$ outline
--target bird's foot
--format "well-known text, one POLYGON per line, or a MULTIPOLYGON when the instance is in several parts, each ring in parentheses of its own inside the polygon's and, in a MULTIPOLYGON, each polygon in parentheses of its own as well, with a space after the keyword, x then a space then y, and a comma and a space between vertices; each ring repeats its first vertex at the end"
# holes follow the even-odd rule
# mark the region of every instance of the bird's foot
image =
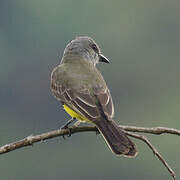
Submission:
MULTIPOLYGON (((67 137, 70 137, 71 135, 71 128, 68 126, 77 119, 73 118, 71 119, 64 125, 59 129, 64 129, 68 130, 68 134, 67 137)), ((61 136, 64 138, 62 139, 65 139, 65 135, 61 136)))

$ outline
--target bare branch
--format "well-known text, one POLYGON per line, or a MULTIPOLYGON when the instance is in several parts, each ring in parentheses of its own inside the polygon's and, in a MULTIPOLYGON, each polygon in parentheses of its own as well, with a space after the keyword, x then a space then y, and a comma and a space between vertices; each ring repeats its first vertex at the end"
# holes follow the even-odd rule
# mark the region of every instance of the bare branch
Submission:
MULTIPOLYGON (((56 130, 41 134, 37 135, 31 135, 21 140, 8 144, 5 145, 0 147, 0 154, 8 153, 8 152, 27 146, 32 146, 34 143, 39 142, 56 137, 61 136, 67 135, 69 134, 69 130, 67 129, 60 129, 56 130)), ((98 132, 98 129, 97 131, 96 127, 74 127, 70 128, 72 134, 80 132, 85 132, 92 131, 90 132, 94 131, 98 132)))
POLYGON ((135 133, 130 132, 126 132, 126 134, 137 139, 139 139, 146 143, 150 149, 151 149, 155 156, 157 156, 160 161, 162 162, 169 172, 173 178, 175 180, 176 178, 176 177, 175 173, 164 159, 162 156, 150 142, 145 136, 135 134, 135 133))
MULTIPOLYGON (((129 136, 131 136, 137 139, 139 139, 146 143, 148 146, 158 158, 164 165, 168 170, 173 178, 175 179, 176 177, 174 172, 167 163, 164 159, 151 143, 149 141, 145 136, 139 135, 131 132, 148 133, 158 135, 167 133, 169 134, 180 135, 180 130, 175 129, 171 128, 160 127, 148 128, 144 127, 128 126, 122 126, 122 125, 118 127, 120 127, 125 130, 125 133, 129 136)), ((0 147, 0 154, 8 153, 8 152, 27 146, 32 146, 34 143, 39 142, 56 137, 61 136, 67 135, 69 134, 69 130, 67 129, 60 129, 56 130, 41 134, 37 135, 31 135, 23 139, 0 147)), ((80 127, 78 127, 74 126, 70 128, 71 132, 71 134, 82 132, 99 132, 97 128, 95 127, 86 126, 80 127)))
POLYGON ((120 127, 125 130, 128 131, 133 132, 148 133, 158 135, 167 133, 168 134, 180 135, 180 130, 174 129, 174 128, 158 127, 148 128, 144 127, 128 126, 124 126, 120 125, 119 127, 120 127))

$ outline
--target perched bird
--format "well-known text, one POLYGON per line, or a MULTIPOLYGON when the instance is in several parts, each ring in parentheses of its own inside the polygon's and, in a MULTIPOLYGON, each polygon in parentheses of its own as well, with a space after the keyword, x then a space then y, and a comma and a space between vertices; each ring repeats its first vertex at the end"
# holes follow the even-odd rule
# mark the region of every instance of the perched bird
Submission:
POLYGON ((89 37, 84 36, 82 37, 78 37, 71 41, 66 47, 60 64, 52 70, 51 81, 51 88, 52 92, 57 99, 61 102, 65 110, 72 118, 66 125, 65 127, 68 128, 68 124, 74 119, 77 119, 78 121, 91 123, 95 124, 98 129, 104 138, 106 142, 112 151, 117 155, 123 155, 129 157, 136 157, 137 151, 135 145, 125 134, 124 130, 118 127, 113 119, 114 113, 114 108, 110 92, 103 77, 96 67, 96 64, 100 62, 109 63, 109 61, 106 57, 102 55, 100 49, 93 39, 89 37))

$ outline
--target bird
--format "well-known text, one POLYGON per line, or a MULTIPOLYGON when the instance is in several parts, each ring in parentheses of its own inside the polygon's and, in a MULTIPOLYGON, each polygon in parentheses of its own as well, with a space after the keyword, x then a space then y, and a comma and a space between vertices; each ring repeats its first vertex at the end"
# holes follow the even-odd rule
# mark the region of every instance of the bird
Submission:
POLYGON ((128 157, 135 157, 137 154, 136 146, 127 136, 122 128, 118 127, 117 123, 114 120, 114 107, 111 95, 106 83, 102 75, 96 66, 100 62, 109 63, 109 61, 102 53, 99 46, 97 44, 93 39, 87 36, 79 36, 69 42, 65 48, 60 64, 54 68, 51 74, 51 90, 56 99, 60 101, 65 110, 72 118, 66 124, 63 128, 68 128, 69 124, 76 119, 79 122, 84 122, 94 124, 97 128, 107 144, 113 153, 120 156, 120 155, 128 157))

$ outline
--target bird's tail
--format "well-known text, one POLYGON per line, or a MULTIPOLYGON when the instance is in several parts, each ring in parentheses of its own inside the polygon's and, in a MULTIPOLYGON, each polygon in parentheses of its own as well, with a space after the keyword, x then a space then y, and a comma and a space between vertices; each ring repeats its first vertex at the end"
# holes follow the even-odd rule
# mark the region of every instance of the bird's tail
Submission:
POLYGON ((137 155, 137 151, 134 143, 127 137, 122 129, 118 127, 116 123, 112 120, 101 119, 100 121, 96 122, 96 125, 99 130, 103 136, 106 142, 112 151, 113 152, 117 155, 121 155, 129 157, 134 157, 137 155))

